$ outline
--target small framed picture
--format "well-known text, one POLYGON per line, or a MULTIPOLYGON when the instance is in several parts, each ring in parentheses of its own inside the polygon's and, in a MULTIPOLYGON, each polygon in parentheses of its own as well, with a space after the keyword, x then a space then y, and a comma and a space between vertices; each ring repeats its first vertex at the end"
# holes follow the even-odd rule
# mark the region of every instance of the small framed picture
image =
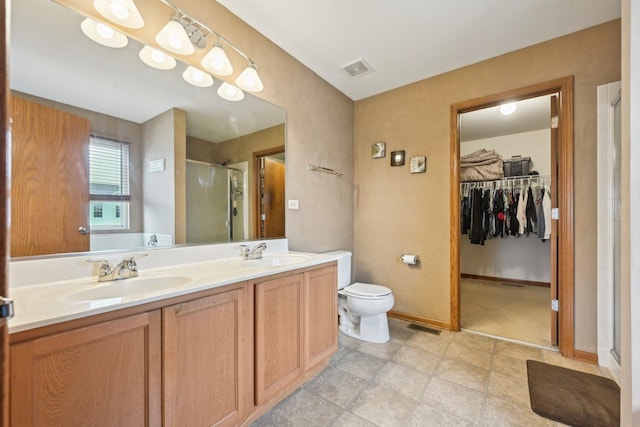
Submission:
POLYGON ((413 173, 422 173, 426 172, 426 157, 424 156, 419 156, 417 157, 412 157, 410 161, 410 172, 413 173))
POLYGON ((405 153, 404 149, 399 151, 395 151, 391 152, 391 166, 401 166, 405 164, 405 153))
POLYGON ((372 158, 384 158, 386 155, 386 143, 384 142, 377 142, 372 145, 372 158))

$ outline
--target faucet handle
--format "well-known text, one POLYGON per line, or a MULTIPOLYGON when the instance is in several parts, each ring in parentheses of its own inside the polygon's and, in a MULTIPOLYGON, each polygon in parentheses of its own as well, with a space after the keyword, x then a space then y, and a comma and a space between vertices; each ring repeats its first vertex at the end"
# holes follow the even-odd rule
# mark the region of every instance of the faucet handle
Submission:
POLYGON ((96 263, 101 263, 100 267, 99 268, 99 277, 102 277, 108 275, 112 272, 112 268, 108 260, 104 259, 89 259, 85 261, 87 262, 96 263))
POLYGON ((136 255, 129 258, 125 260, 127 268, 132 271, 137 271, 137 264, 135 261, 135 259, 143 257, 145 257, 149 254, 145 253, 141 253, 141 254, 136 255))

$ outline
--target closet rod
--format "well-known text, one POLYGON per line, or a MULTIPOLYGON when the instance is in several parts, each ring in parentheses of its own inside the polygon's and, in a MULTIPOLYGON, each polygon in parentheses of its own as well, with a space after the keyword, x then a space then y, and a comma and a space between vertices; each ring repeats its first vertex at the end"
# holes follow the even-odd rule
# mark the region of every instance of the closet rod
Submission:
POLYGON ((460 183, 461 188, 466 187, 483 187, 488 185, 505 184, 509 183, 512 185, 525 184, 530 185, 531 181, 546 184, 551 182, 551 175, 530 175, 526 176, 505 177, 498 179, 494 180, 480 181, 468 181, 460 183))

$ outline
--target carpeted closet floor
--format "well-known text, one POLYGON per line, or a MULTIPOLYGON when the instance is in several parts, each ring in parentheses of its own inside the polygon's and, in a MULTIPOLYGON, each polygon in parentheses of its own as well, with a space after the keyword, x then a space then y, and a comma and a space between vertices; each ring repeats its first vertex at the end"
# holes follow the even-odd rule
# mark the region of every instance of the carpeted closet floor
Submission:
POLYGON ((461 328, 468 330, 544 346, 551 347, 550 336, 550 303, 549 288, 544 287, 520 285, 510 285, 497 282, 463 278, 460 283, 461 293, 461 328))

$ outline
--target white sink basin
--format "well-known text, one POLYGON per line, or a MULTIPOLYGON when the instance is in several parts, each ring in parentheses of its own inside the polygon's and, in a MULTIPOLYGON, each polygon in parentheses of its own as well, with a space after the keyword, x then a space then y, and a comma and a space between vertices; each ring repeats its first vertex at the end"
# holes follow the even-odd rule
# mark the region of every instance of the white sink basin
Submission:
POLYGON ((302 263, 309 260, 311 257, 307 255, 299 254, 281 254, 279 255, 276 254, 272 255, 265 255, 263 258, 255 260, 246 260, 242 261, 243 267, 276 267, 292 265, 302 263))
POLYGON ((115 281, 103 282, 67 295, 63 298, 68 301, 86 301, 110 299, 123 299, 135 295, 151 294, 158 292, 162 292, 172 288, 179 287, 192 281, 192 278, 184 276, 159 276, 157 277, 139 277, 115 281))

